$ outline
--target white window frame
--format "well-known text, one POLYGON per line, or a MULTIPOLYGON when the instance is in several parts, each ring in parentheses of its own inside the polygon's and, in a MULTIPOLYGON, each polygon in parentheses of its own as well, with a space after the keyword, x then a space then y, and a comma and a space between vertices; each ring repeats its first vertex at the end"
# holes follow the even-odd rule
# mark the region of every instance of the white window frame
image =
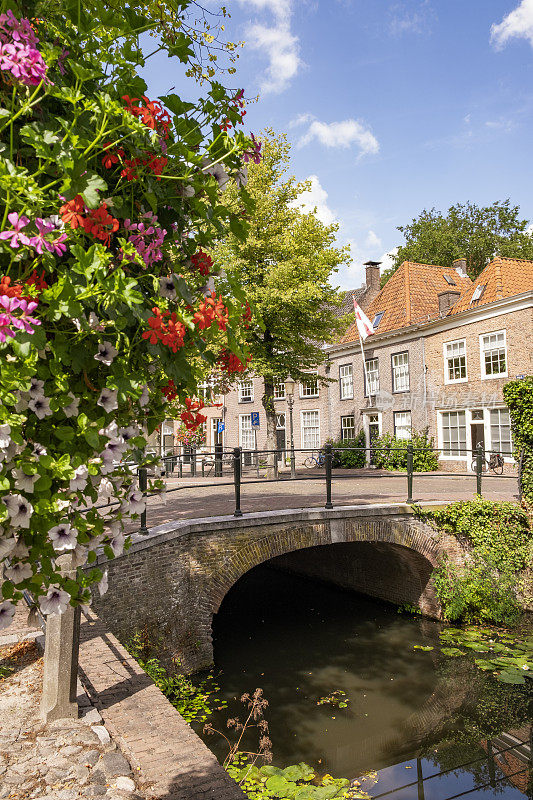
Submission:
MULTIPOLYGON (((484 380, 488 380, 508 377, 508 359, 506 335, 506 330, 500 330, 496 331, 491 331, 479 335, 480 359, 480 368, 481 378, 484 380), (503 346, 505 361, 505 371, 501 373, 487 375, 486 370, 485 353, 487 352, 484 346, 484 339, 487 337, 500 335, 503 334, 503 346)), ((501 347, 495 349, 501 350, 501 347)))
POLYGON ((354 399, 353 364, 343 364, 339 366, 339 375, 340 397, 341 400, 354 399))
POLYGON ((394 436, 403 440, 408 440, 412 439, 412 415, 411 410, 403 410, 401 411, 394 411, 393 416, 394 436), (398 436, 398 430, 407 430, 407 427, 404 425, 398 426, 396 420, 399 415, 409 415, 408 436, 398 436))
POLYGON ((438 420, 439 458, 443 460, 455 461, 459 460, 468 461, 472 454, 468 451, 471 450, 471 415, 468 409, 442 409, 437 412, 438 420), (458 454, 444 452, 444 415, 453 413, 458 414, 464 414, 465 420, 465 441, 464 445, 465 451, 464 455, 460 453, 461 446, 460 442, 457 448, 458 454))
POLYGON ((300 434, 301 448, 304 449, 318 450, 320 447, 320 411, 317 409, 312 409, 308 410, 300 410, 300 434), (317 431, 315 442, 310 444, 306 443, 304 430, 305 431, 310 428, 318 430, 317 431), (304 421, 310 414, 316 414, 317 424, 316 426, 304 426, 304 421))
POLYGON ((251 413, 239 415, 239 446, 245 451, 255 450, 255 430, 251 424, 251 413), (247 424, 249 419, 249 425, 247 424))
POLYGON ((308 380, 299 383, 299 393, 300 399, 305 399, 318 398, 319 396, 318 374, 316 373, 310 375, 308 380), (314 384, 314 391, 310 391, 309 385, 311 385, 311 390, 314 384))
POLYGON ((402 393, 410 391, 410 368, 409 351, 404 351, 392 354, 391 359, 393 393, 402 393), (397 388, 398 379, 406 379, 406 388, 397 388), (401 357, 406 357, 406 364, 395 364, 395 360, 401 357), (403 367, 407 367, 405 371, 403 371, 403 367))
POLYGON ((355 414, 341 415, 340 437, 342 442, 346 441, 350 441, 354 440, 357 434, 356 429, 355 414), (347 427, 343 426, 343 420, 351 420, 354 424, 347 427), (353 430, 353 435, 348 437, 344 436, 344 432, 348 430, 353 430))
MULTIPOLYGON (((512 454, 513 448, 512 435, 511 422, 508 408, 504 407, 493 407, 486 410, 488 418, 487 422, 488 422, 489 437, 485 440, 489 442, 489 446, 485 448, 491 451, 493 450, 499 452, 504 456, 504 461, 511 463, 514 461, 512 454), (492 432, 493 424, 492 420, 493 416, 493 412, 498 412, 499 419, 501 416, 501 412, 506 412, 509 416, 509 440, 510 454, 503 454, 501 450, 496 448, 492 438, 492 432)), ((501 425, 499 420, 498 425, 501 432, 501 425)), ((501 443, 501 435, 500 437, 500 445, 501 443)))
POLYGON ((278 378, 274 378, 274 389, 273 394, 274 400, 285 400, 286 398, 285 381, 278 378))
POLYGON ((373 396, 379 393, 380 389, 379 362, 379 358, 375 357, 377 358, 365 359, 364 366, 364 396, 367 397, 373 396), (375 390, 370 392, 371 385, 368 377, 369 373, 368 364, 376 362, 378 368, 375 370, 377 377, 374 384, 372 386, 375 390))
POLYGON ((242 379, 239 383, 239 403, 247 403, 254 402, 254 390, 253 379, 250 378, 246 379, 242 379), (243 389, 249 390, 249 396, 245 396, 243 389))
MULTIPOLYGON (((211 418, 211 443, 210 445, 214 451, 214 448, 216 443, 218 422, 223 422, 223 418, 219 417, 211 418)), ((222 446, 224 446, 225 431, 221 431, 222 442, 222 446)))
POLYGON ((462 383, 468 381, 468 359, 467 354, 466 339, 464 338, 445 342, 443 345, 444 376, 444 383, 448 385, 462 383), (465 373, 465 377, 455 379, 455 378, 450 379, 449 376, 447 348, 457 344, 464 344, 465 373))

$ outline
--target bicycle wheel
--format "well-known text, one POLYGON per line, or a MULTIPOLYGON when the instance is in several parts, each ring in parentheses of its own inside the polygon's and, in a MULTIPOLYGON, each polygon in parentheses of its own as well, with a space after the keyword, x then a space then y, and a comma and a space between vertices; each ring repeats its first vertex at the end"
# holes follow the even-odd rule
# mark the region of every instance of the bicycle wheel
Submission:
MULTIPOLYGON (((481 472, 483 473, 487 472, 489 466, 487 460, 483 458, 481 465, 481 472)), ((473 459, 471 466, 471 468, 472 472, 476 473, 477 469, 477 460, 473 459)))
POLYGON ((492 468, 495 475, 502 475, 504 471, 504 464, 503 459, 497 461, 499 462, 492 468))
POLYGON ((316 460, 314 456, 308 456, 304 461, 304 466, 308 468, 311 468, 316 465, 316 460))

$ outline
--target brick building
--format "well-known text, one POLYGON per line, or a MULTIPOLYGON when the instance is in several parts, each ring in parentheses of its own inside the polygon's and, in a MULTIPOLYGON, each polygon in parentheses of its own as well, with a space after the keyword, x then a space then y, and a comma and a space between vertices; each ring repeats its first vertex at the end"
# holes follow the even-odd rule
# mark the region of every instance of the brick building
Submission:
MULTIPOLYGON (((347 293, 341 313, 348 313, 355 297, 373 324, 376 332, 364 344, 364 362, 355 324, 337 344, 325 346, 326 363, 304 383, 295 387, 293 416, 295 448, 319 448, 330 438, 349 440, 364 428, 367 444, 374 435, 389 432, 408 439, 412 430, 428 429, 438 447, 447 451, 441 456, 447 467, 463 469, 473 461, 470 452, 481 441, 487 450, 503 452, 511 464, 509 416, 503 401, 502 386, 511 378, 532 373, 533 331, 533 262, 496 257, 473 283, 467 275, 463 259, 448 267, 404 262, 383 288, 379 291, 379 265, 369 261, 364 288, 347 293), (331 380, 321 384, 320 376, 331 380)), ((211 450, 217 441, 229 448, 240 445, 245 451, 266 447, 266 421, 262 403, 263 381, 249 374, 221 400, 222 406, 208 409, 207 446, 211 450), (259 412, 260 428, 252 428, 251 412, 259 412), (224 434, 218 433, 219 423, 224 423, 224 434)), ((276 386, 274 402, 278 416, 278 449, 289 449, 289 421, 283 381, 276 386)))

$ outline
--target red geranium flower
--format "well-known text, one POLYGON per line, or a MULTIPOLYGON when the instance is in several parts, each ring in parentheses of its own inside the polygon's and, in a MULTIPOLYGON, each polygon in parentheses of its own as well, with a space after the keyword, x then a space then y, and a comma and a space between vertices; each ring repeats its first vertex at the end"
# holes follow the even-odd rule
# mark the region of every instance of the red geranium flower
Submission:
POLYGON ((72 228, 76 228, 84 225, 85 218, 84 214, 85 210, 85 205, 82 197, 78 194, 74 199, 66 203, 59 209, 59 213, 64 223, 69 223, 72 228))
POLYGON ((117 231, 119 227, 119 221, 111 216, 108 211, 107 204, 103 203, 99 208, 90 210, 87 217, 84 221, 84 230, 89 234, 100 240, 109 247, 111 238, 111 234, 117 231))

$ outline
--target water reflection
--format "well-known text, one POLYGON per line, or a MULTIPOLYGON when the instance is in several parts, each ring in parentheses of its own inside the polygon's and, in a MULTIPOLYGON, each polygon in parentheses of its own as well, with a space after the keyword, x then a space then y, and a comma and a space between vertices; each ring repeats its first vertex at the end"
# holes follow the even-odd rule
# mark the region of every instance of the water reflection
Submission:
MULTIPOLYGON (((214 727, 224 727, 226 718, 240 712, 238 697, 260 685, 270 704, 267 714, 274 751, 274 764, 281 766, 304 761, 322 773, 353 778, 371 769, 380 770, 378 784, 370 791, 373 796, 410 782, 408 787, 389 796, 395 799, 421 796, 421 777, 447 770, 447 775, 422 782, 425 798, 450 796, 486 784, 481 796, 500 791, 525 793, 521 783, 515 788, 505 779, 514 750, 500 755, 500 732, 526 724, 528 698, 520 688, 497 685, 463 660, 441 659, 436 649, 426 652, 413 649, 414 644, 435 646, 441 625, 426 619, 399 615, 392 606, 262 566, 248 573, 227 596, 214 623, 215 658, 223 695, 230 707, 213 719, 214 727), (350 701, 346 710, 317 704, 317 700, 341 689, 350 701), (456 789, 448 791, 443 784, 453 779, 456 789)), ((220 758, 226 752, 211 737, 207 742, 220 758)))

